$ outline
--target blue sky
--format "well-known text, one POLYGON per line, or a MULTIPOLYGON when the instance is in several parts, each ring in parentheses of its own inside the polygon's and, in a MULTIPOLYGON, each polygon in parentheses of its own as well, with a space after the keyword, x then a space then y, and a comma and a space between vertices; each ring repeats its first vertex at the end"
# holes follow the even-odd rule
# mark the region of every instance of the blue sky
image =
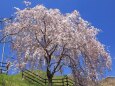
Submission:
MULTIPOLYGON (((109 49, 112 59, 113 63, 112 64, 112 71, 106 74, 106 76, 115 76, 115 52, 114 54, 115 50, 115 0, 30 0, 32 3, 32 7, 38 4, 42 4, 48 8, 58 8, 63 13, 69 13, 73 11, 73 10, 77 10, 79 11, 82 18, 88 21, 94 26, 102 30, 98 36, 98 38, 101 42, 107 46, 110 46, 109 49)), ((1 0, 0 3, 0 17, 3 18, 7 17, 11 17, 11 16, 15 11, 16 10, 12 7, 18 7, 22 9, 26 6, 22 3, 24 1, 22 0, 1 0)), ((8 49, 5 49, 5 51, 8 55, 8 49)), ((0 48, 0 53, 1 51, 1 46, 0 48)), ((0 56, 1 58, 1 54, 0 56)))

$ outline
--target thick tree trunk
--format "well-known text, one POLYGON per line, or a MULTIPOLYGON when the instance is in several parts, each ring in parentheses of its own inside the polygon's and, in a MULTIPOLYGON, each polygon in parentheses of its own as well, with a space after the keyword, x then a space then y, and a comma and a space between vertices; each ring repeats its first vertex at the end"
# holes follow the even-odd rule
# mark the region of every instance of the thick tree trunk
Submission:
POLYGON ((52 82, 52 78, 49 78, 48 81, 48 86, 53 86, 52 82))
POLYGON ((51 74, 51 73, 47 68, 47 74, 48 82, 48 86, 53 86, 52 82, 53 74, 51 74))

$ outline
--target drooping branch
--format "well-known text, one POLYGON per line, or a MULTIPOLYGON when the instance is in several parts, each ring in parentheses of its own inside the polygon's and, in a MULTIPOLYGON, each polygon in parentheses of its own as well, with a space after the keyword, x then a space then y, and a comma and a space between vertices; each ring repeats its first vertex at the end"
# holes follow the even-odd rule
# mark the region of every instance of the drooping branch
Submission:
POLYGON ((18 32, 6 34, 4 35, 3 36, 0 40, 0 43, 2 43, 4 39, 8 37, 9 36, 14 36, 20 33, 20 31, 21 33, 23 29, 27 27, 22 27, 18 32))

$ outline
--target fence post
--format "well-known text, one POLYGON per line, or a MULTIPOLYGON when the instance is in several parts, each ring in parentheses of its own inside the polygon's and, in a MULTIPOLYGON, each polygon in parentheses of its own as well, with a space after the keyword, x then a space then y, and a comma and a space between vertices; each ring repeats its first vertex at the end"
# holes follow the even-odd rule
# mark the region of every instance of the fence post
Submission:
POLYGON ((45 86, 46 84, 46 79, 44 79, 45 81, 45 86))
POLYGON ((0 70, 0 74, 2 74, 2 67, 0 70))
POLYGON ((68 76, 66 76, 66 78, 67 86, 69 86, 68 80, 68 76))
POLYGON ((6 75, 8 75, 8 70, 6 70, 6 75))
POLYGON ((23 75, 23 69, 22 72, 22 78, 24 78, 23 75))
POLYGON ((64 86, 64 78, 62 78, 62 85, 64 86))

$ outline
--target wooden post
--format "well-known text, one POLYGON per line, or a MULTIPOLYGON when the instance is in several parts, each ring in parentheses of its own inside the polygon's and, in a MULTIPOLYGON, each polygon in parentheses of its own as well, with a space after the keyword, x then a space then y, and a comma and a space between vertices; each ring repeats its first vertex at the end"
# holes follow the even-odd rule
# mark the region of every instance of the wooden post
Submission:
POLYGON ((0 62, 1 63, 0 68, 0 74, 2 74, 2 62, 0 62))
POLYGON ((24 78, 23 75, 23 69, 22 72, 22 78, 24 78))
POLYGON ((0 74, 2 74, 2 69, 0 69, 0 74))
POLYGON ((6 65, 6 74, 8 74, 8 71, 10 66, 10 62, 9 61, 6 65))
POLYGON ((8 75, 8 70, 6 70, 6 75, 8 75))
POLYGON ((68 80, 68 76, 66 76, 66 78, 67 86, 69 86, 68 80))
POLYGON ((45 86, 46 84, 46 79, 44 79, 45 81, 45 86))
POLYGON ((64 78, 62 78, 62 85, 64 86, 64 78))

